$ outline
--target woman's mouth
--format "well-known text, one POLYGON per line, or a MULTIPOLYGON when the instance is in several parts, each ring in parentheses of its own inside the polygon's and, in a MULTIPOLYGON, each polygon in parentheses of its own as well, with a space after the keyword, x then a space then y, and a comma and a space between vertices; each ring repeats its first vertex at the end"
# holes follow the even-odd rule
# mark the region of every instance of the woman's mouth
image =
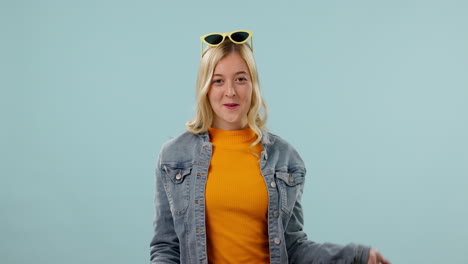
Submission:
POLYGON ((231 103, 233 104, 224 104, 225 107, 231 110, 234 109, 240 105, 238 104, 237 104, 231 103))

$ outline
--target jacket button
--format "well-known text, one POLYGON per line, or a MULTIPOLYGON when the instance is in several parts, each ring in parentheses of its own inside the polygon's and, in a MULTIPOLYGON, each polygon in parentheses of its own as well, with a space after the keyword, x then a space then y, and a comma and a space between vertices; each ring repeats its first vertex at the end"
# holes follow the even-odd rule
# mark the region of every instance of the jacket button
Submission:
POLYGON ((279 213, 276 209, 273 213, 274 217, 278 217, 279 215, 279 213))
POLYGON ((180 180, 182 177, 180 173, 178 173, 175 178, 178 180, 180 180))
POLYGON ((279 245, 281 242, 280 238, 275 238, 274 241, 275 244, 279 245))
POLYGON ((271 184, 271 187, 276 188, 276 184, 273 180, 273 182, 271 182, 270 186, 271 184))

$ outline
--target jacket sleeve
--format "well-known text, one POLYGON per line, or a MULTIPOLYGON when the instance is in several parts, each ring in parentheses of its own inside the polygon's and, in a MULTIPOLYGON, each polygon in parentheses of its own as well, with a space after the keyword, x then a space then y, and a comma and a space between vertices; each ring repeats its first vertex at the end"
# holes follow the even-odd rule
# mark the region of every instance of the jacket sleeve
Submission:
POLYGON ((154 231, 152 239, 150 243, 150 257, 151 263, 180 263, 180 258, 179 241, 174 228, 174 224, 167 195, 164 186, 164 181, 162 177, 160 161, 161 159, 161 152, 158 158, 155 174, 155 182, 156 184, 154 200, 154 218, 153 225, 154 231))
POLYGON ((324 264, 367 264, 370 249, 369 247, 352 243, 344 246, 328 243, 316 243, 307 239, 307 235, 303 230, 303 214, 301 200, 304 186, 303 188, 303 184, 300 188, 298 196, 289 221, 285 229, 285 239, 287 244, 288 258, 290 263, 324 264))

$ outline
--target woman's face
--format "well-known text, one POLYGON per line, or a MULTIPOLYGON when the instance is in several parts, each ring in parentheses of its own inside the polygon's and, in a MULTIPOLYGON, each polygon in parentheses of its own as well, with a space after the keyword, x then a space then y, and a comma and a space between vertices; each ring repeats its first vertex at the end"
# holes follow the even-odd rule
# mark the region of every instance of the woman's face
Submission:
POLYGON ((209 101, 214 112, 212 127, 225 130, 238 130, 247 128, 247 114, 250 108, 252 93, 252 83, 250 77, 250 73, 245 62, 239 54, 235 52, 228 55, 219 61, 215 67, 210 88, 208 94, 209 101))

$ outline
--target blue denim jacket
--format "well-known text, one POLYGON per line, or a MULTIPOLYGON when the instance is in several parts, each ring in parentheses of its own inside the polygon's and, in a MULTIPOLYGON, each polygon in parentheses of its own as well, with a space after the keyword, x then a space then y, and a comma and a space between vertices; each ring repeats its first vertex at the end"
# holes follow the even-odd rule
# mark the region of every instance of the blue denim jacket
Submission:
MULTIPOLYGON (((212 152, 212 145, 209 139, 209 133, 207 131, 197 134, 185 132, 163 144, 157 162, 156 170, 155 213, 153 225, 154 229, 153 237, 150 243, 150 257, 151 263, 165 263, 204 264, 208 263, 207 251, 206 247, 207 243, 205 224, 205 189, 212 152)), ((327 263, 354 264, 367 264, 369 247, 351 243, 345 246, 327 243, 322 244, 313 242, 307 239, 307 235, 303 231, 303 213, 301 203, 306 171, 303 161, 295 149, 283 139, 276 135, 264 131, 262 142, 263 149, 260 159, 260 167, 268 192, 268 231, 270 263, 274 264, 293 263, 323 264, 327 263)))

